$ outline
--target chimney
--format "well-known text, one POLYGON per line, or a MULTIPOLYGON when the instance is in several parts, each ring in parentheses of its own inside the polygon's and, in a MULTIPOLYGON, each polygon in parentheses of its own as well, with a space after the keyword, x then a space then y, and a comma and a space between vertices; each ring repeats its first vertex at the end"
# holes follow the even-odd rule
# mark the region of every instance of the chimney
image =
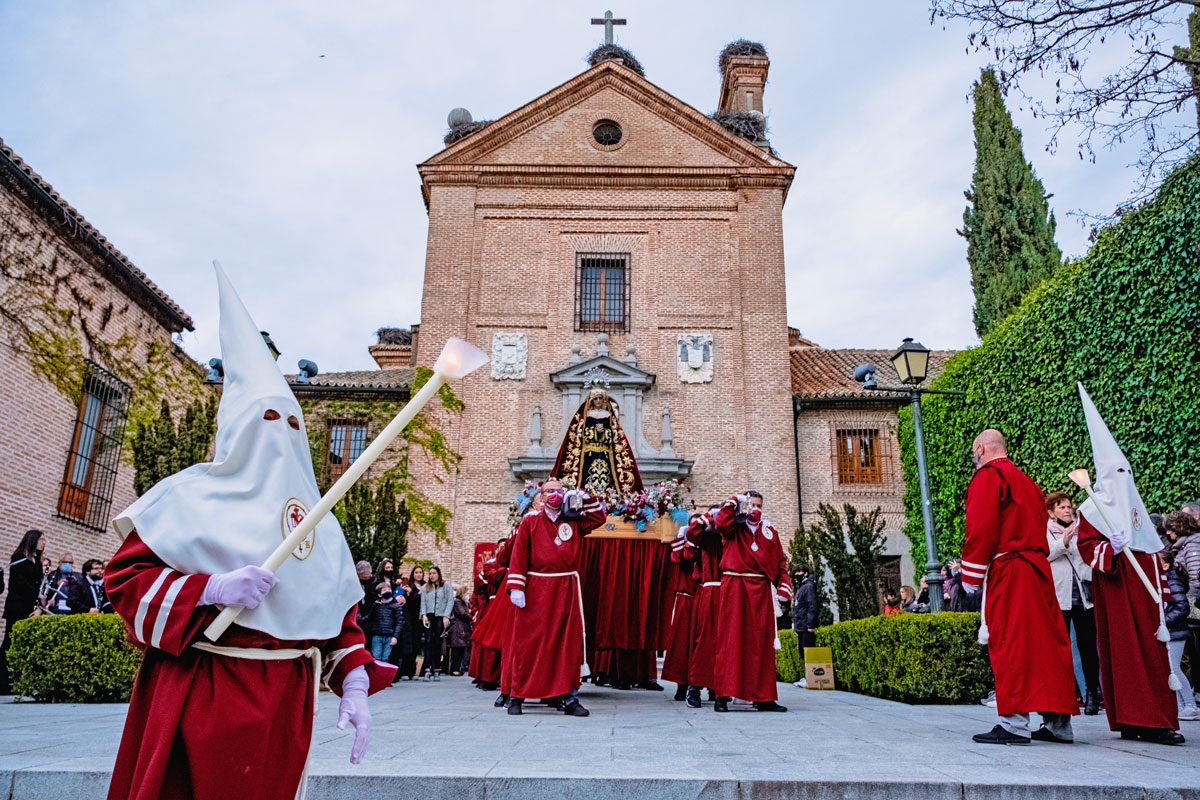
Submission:
POLYGON ((719 64, 723 77, 717 110, 743 112, 755 111, 763 113, 763 93, 769 70, 769 61, 764 47, 758 43, 741 40, 729 44, 720 55, 719 64))
POLYGON ((412 365, 413 337, 409 330, 398 328, 380 328, 376 333, 378 343, 367 348, 381 370, 407 367, 412 365))

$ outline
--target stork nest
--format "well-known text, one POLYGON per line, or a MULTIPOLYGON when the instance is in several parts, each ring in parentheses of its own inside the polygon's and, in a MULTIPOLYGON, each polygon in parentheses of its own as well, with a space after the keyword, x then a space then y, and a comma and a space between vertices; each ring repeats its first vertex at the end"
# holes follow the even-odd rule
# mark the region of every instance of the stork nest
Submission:
POLYGON ((444 145, 448 146, 464 138, 481 130, 491 124, 492 120, 480 120, 451 126, 443 139, 444 145))
POLYGON ((731 133, 752 142, 756 142, 765 138, 767 128, 765 118, 755 113, 727 110, 714 112, 710 117, 731 133))
POLYGON ((640 76, 645 77, 644 68, 631 52, 615 44, 605 44, 599 46, 590 52, 587 58, 589 65, 593 67, 605 60, 619 60, 627 67, 635 72, 640 76))
POLYGON ((763 44, 743 39, 738 39, 726 45, 718 56, 718 64, 720 72, 724 75, 732 58, 739 56, 746 56, 767 57, 767 51, 763 44))
POLYGON ((382 327, 376 331, 378 344, 387 345, 412 345, 412 334, 410 329, 389 327, 382 327))

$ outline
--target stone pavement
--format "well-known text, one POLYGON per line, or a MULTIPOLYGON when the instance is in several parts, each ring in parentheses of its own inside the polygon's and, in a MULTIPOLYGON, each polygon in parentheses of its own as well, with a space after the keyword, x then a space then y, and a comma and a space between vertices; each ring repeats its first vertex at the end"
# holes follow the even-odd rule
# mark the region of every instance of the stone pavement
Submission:
MULTIPOLYGON (((437 683, 405 682, 372 698, 375 724, 367 762, 354 767, 347 762, 352 733, 335 730, 337 699, 324 693, 315 732, 309 795, 312 800, 400 797, 439 800, 695 798, 714 800, 760 798, 899 800, 965 800, 1024 797, 1119 800, 1200 800, 1200 723, 1183 723, 1189 744, 1176 748, 1122 741, 1108 730, 1103 717, 1076 717, 1076 745, 1035 744, 1020 748, 975 745, 969 737, 994 725, 994 712, 981 706, 909 706, 846 693, 807 691, 781 684, 781 701, 792 709, 788 714, 762 714, 745 709, 718 716, 710 707, 691 711, 665 693, 584 688, 583 699, 593 715, 577 720, 535 705, 519 718, 492 708, 493 696, 473 689, 466 678, 447 678, 437 683)), ((125 716, 123 705, 64 706, 21 704, 0 699, 0 800, 103 798, 125 716)))

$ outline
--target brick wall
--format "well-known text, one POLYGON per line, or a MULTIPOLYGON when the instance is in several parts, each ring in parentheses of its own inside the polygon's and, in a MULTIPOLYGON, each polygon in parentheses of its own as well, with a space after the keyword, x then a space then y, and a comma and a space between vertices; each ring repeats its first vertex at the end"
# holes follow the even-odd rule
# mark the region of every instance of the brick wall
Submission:
POLYGON ((827 404, 804 407, 796 418, 796 431, 799 453, 800 488, 803 505, 803 524, 807 527, 819 521, 817 510, 821 503, 833 504, 839 511, 846 502, 861 511, 868 512, 879 506, 883 511, 887 541, 885 555, 901 556, 901 578, 903 583, 916 586, 919 581, 911 556, 911 545, 903 531, 905 520, 903 500, 905 488, 900 460, 896 407, 885 403, 851 403, 827 404), (878 484, 843 484, 839 482, 834 432, 847 429, 873 429, 879 432, 877 456, 880 460, 882 482, 878 484))
MULTIPOLYGON (((14 326, 0 318, 0 371, 4 384, 0 397, 0 488, 0 558, 5 566, 25 531, 34 527, 46 533, 46 554, 57 561, 65 550, 73 553, 77 567, 88 558, 109 558, 120 542, 110 527, 100 532, 57 516, 58 499, 79 406, 34 371, 27 357, 14 348, 14 326)), ((104 277, 96 256, 63 224, 49 223, 6 183, 0 180, 0 259, 7 272, 33 270, 60 278, 63 307, 79 307, 70 299, 73 293, 82 299, 82 319, 100 340, 112 345, 123 339, 131 345, 122 349, 134 365, 144 363, 149 342, 156 342, 168 348, 168 358, 178 371, 194 370, 190 360, 172 341, 172 333, 158 318, 104 277)), ((111 505, 114 514, 135 500, 128 447, 121 454, 111 505)), ((21 306, 21 298, 29 296, 20 281, 0 273, 0 301, 8 308, 21 306)), ((77 333, 80 320, 76 317, 64 330, 77 333)), ((98 354, 84 352, 84 356, 99 360, 98 354)), ((101 364, 106 370, 116 365, 101 364)))
POLYGON ((601 89, 477 160, 488 169, 556 164, 559 175, 533 181, 480 180, 470 186, 428 182, 429 229, 417 364, 430 364, 448 336, 460 336, 489 352, 494 331, 526 332, 529 342, 526 379, 493 381, 486 366, 456 387, 468 410, 449 429, 450 444, 465 456, 460 474, 436 484, 427 465, 417 465, 418 475, 431 497, 452 509, 451 543, 437 550, 426 534, 410 536, 410 555, 439 562, 453 582, 468 577, 474 545, 503 534, 508 504, 519 490, 506 459, 526 453, 533 406, 543 409, 543 447, 557 450, 563 431, 561 396, 547 375, 566 366, 574 344, 585 359, 596 355, 596 333, 574 331, 575 253, 589 250, 631 253, 631 331, 609 334, 610 355, 622 360, 630 343, 636 348, 637 366, 658 376, 644 399, 645 438, 655 448, 661 445, 661 408, 670 405, 676 454, 696 463, 689 483, 698 502, 714 501, 752 486, 766 495, 767 516, 788 536, 797 522, 781 217, 786 181, 765 188, 733 179, 703 187, 648 170, 643 180, 615 188, 591 167, 661 165, 729 171, 737 162, 616 89, 601 89), (714 380, 707 384, 682 384, 676 376, 677 333, 710 330, 714 339, 714 380), (600 118, 617 120, 625 132, 623 146, 608 151, 591 146, 591 126, 600 118))

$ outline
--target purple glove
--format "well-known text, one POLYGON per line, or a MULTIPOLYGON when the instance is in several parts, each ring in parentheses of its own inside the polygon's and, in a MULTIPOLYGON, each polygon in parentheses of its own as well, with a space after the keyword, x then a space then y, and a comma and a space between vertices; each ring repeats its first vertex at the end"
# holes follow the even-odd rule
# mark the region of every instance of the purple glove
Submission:
POLYGON ((1111 544, 1115 553, 1119 553, 1127 547, 1129 543, 1129 538, 1125 531, 1120 530, 1113 533, 1109 538, 1111 544))
POLYGON ((243 606, 248 609, 255 609, 273 586, 279 581, 273 572, 251 565, 230 572, 211 576, 201 598, 201 605, 243 606))
POLYGON ((519 608, 525 608, 526 604, 526 597, 524 591, 520 590, 511 590, 509 594, 510 595, 510 599, 513 605, 519 608))
POLYGON ((344 730, 348 721, 355 727, 355 736, 351 751, 350 760, 352 764, 360 763, 367 750, 371 720, 371 714, 367 702, 369 682, 365 667, 359 666, 350 671, 343 680, 341 701, 339 707, 339 720, 336 727, 340 730, 344 730))

